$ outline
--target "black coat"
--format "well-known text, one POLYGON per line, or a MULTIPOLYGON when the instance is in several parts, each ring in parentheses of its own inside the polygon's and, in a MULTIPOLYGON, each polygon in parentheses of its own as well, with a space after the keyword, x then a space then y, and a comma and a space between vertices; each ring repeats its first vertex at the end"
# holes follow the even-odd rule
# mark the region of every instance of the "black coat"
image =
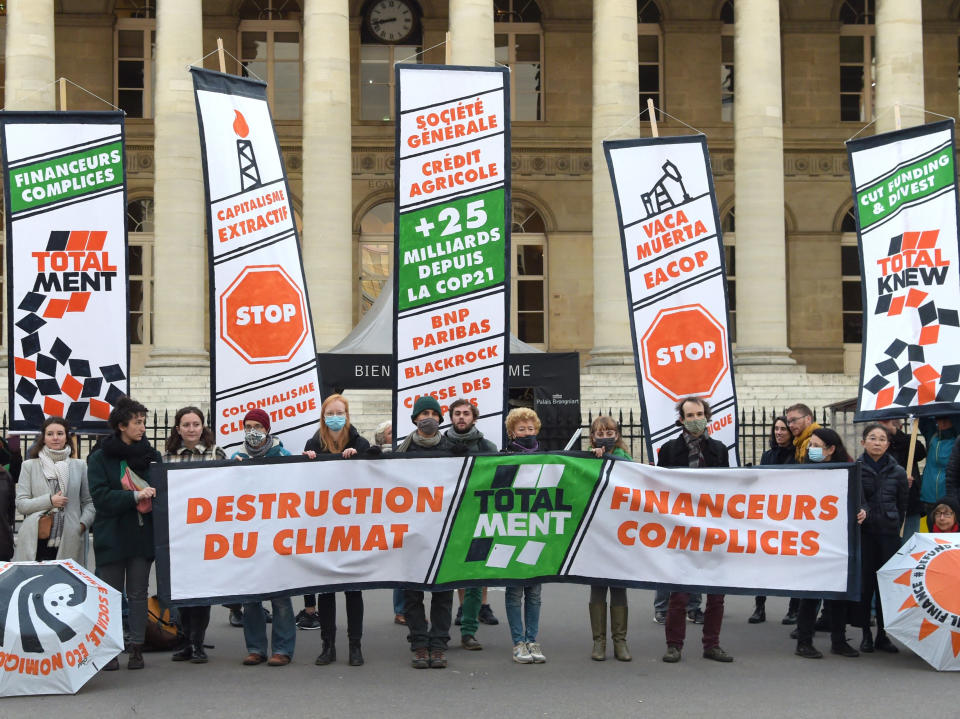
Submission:
MULTIPOLYGON (((687 444, 682 434, 661 446, 657 463, 659 467, 689 468, 689 452, 687 444)), ((729 467, 729 455, 726 446, 721 442, 704 435, 703 457, 705 467, 729 467)))
POLYGON ((954 499, 960 501, 960 438, 953 446, 947 466, 945 476, 945 495, 954 499))
POLYGON ((14 534, 13 530, 16 510, 15 505, 16 485, 10 474, 0 466, 0 561, 9 561, 14 555, 14 534))
POLYGON ((864 499, 866 503, 867 517, 862 526, 862 531, 868 534, 894 536, 899 535, 907 512, 908 496, 908 483, 905 471, 890 454, 886 452, 877 463, 878 468, 863 455, 858 460, 861 466, 861 476, 864 499))
MULTIPOLYGON (((920 501, 921 481, 921 474, 918 463, 926 458, 926 449, 922 441, 918 439, 915 446, 912 476, 913 481, 909 488, 908 499, 908 514, 923 514, 923 509, 920 501)), ((909 451, 910 437, 902 431, 898 430, 896 434, 892 435, 888 452, 898 463, 902 467, 906 469, 909 451)))
MULTIPOLYGON (((350 448, 354 449, 359 453, 365 453, 370 447, 369 442, 359 434, 355 427, 351 425, 348 432, 349 438, 347 443, 344 449, 350 448)), ((303 451, 313 451, 319 454, 329 453, 329 450, 323 446, 320 436, 319 431, 308 440, 303 451)))
POLYGON ((784 447, 771 443, 771 447, 763 452, 759 464, 764 465, 790 464, 795 462, 795 448, 792 443, 784 447))

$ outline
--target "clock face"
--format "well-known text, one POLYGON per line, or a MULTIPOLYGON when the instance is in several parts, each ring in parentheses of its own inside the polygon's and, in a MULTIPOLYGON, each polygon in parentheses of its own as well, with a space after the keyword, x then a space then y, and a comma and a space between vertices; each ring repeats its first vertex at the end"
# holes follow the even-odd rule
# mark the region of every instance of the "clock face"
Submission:
POLYGON ((400 42, 406 38, 412 33, 414 26, 414 14, 411 6, 402 0, 379 0, 370 7, 367 16, 367 23, 373 34, 380 39, 387 42, 400 42))

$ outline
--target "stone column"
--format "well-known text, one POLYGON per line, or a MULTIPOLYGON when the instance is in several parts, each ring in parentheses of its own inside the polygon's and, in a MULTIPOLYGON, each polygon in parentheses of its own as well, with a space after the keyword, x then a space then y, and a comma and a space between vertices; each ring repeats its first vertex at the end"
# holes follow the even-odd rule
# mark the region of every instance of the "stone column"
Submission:
POLYGON ((5 105, 7 110, 56 110, 56 88, 52 85, 55 77, 54 0, 31 0, 26 2, 22 1, 7 3, 5 70, 5 105))
POLYGON ((489 0, 449 0, 449 41, 451 45, 450 65, 489 66, 494 65, 495 48, 494 39, 493 2, 489 0))
POLYGON ((209 360, 204 345, 204 309, 208 301, 205 289, 207 274, 207 254, 204 235, 205 221, 204 194, 197 120, 192 80, 186 66, 198 61, 203 54, 201 6, 193 0, 165 0, 157 5, 157 27, 154 166, 155 233, 153 275, 155 304, 154 319, 154 347, 146 364, 148 368, 194 367, 206 365, 209 360))
POLYGON ((595 0, 593 14, 592 178, 593 286, 594 341, 590 364, 632 364, 632 355, 629 318, 624 279, 621 244, 612 187, 602 145, 604 139, 636 138, 640 135, 638 73, 637 5, 634 0, 595 0))
POLYGON ((880 133, 896 129, 893 107, 896 103, 912 107, 901 107, 901 126, 904 128, 922 124, 924 120, 923 112, 920 108, 924 108, 923 43, 921 0, 878 0, 876 16, 876 56, 877 76, 876 99, 876 132, 880 133))
POLYGON ((734 112, 737 294, 737 340, 736 363, 749 365, 794 364, 787 342, 787 321, 784 210, 783 134, 782 123, 780 31, 778 0, 737 0, 735 7, 735 27, 734 60, 737 76, 734 112))
POLYGON ((317 351, 325 351, 340 342, 353 328, 353 296, 356 291, 352 247, 352 170, 349 23, 348 0, 307 0, 304 6, 303 53, 303 221, 302 243, 306 277, 311 300, 317 351))

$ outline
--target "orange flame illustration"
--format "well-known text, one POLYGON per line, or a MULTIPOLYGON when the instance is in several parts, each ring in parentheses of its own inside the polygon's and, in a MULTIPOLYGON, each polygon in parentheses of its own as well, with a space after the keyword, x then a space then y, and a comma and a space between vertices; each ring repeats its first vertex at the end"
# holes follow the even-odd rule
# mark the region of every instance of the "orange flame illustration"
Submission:
POLYGON ((235 110, 235 119, 233 123, 233 130, 240 138, 246 138, 249 133, 249 128, 241 111, 235 110))

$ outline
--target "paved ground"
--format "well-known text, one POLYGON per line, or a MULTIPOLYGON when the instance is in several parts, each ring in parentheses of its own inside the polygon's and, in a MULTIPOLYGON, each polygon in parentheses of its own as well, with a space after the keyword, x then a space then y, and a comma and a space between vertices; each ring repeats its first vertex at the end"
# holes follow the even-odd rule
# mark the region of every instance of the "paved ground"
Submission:
MULTIPOLYGON (((215 608, 208 642, 215 644, 209 665, 172 663, 168 654, 147 654, 145 671, 99 674, 74 697, 0 698, 0 717, 60 716, 75 719, 110 717, 288 717, 428 717, 436 715, 523 717, 787 717, 897 717, 926 716, 946 719, 960 716, 957 673, 938 673, 908 650, 894 656, 875 654, 849 660, 827 654, 821 661, 795 658, 788 628, 779 625, 787 600, 770 597, 768 623, 748 626, 746 619, 752 610, 752 598, 728 597, 722 644, 737 660, 731 665, 702 660, 699 650, 700 627, 688 626, 688 649, 679 665, 662 664, 663 628, 652 622, 652 591, 630 590, 630 645, 634 658, 631 663, 592 661, 586 587, 570 585, 545 585, 540 637, 548 662, 542 665, 517 665, 512 662, 501 591, 491 590, 491 603, 502 623, 497 627, 482 626, 478 634, 485 650, 473 653, 460 649, 458 632, 449 653, 450 667, 444 670, 415 670, 410 668, 405 629, 393 624, 389 590, 365 592, 366 614, 364 646, 365 667, 347 667, 345 635, 338 643, 341 661, 323 668, 312 664, 320 648, 319 631, 299 632, 295 661, 285 668, 242 667, 242 632, 227 625, 227 610, 215 608)), ((818 634, 817 644, 823 651, 829 649, 829 637, 818 634)), ((344 625, 342 594, 338 606, 344 625)))

